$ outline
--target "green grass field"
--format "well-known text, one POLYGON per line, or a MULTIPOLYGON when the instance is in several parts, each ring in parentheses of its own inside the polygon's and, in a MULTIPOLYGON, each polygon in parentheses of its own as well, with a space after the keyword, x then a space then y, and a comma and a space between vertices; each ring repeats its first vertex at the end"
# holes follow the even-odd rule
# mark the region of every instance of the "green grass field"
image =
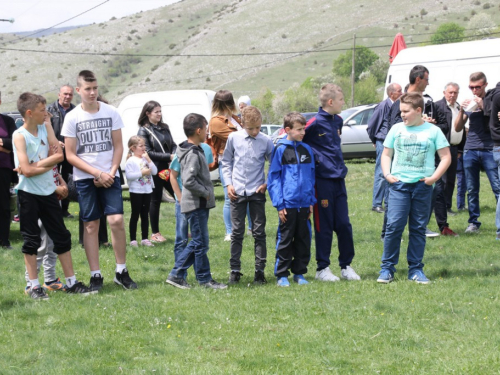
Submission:
MULTIPOLYGON (((376 284, 383 245, 379 238, 383 216, 371 211, 372 162, 349 162, 347 185, 356 251, 353 266, 363 279, 359 282, 322 283, 314 281, 315 261, 311 262, 308 275, 309 285, 278 289, 272 274, 277 214, 268 201, 268 266, 266 273, 269 285, 253 287, 253 243, 248 236, 244 242, 242 283, 222 291, 214 291, 195 286, 190 290, 180 290, 166 284, 165 280, 173 264, 174 204, 163 203, 161 213, 161 230, 168 238, 166 245, 150 248, 128 249, 128 267, 140 290, 126 291, 113 284, 114 256, 111 250, 101 249, 101 265, 106 284, 100 294, 86 297, 53 293, 48 301, 36 302, 24 295, 24 267, 18 226, 12 223, 13 250, 0 250, 0 374, 36 374, 139 374, 146 373, 199 374, 243 373, 260 374, 377 373, 386 374, 491 374, 500 372, 500 336, 498 328, 499 243, 495 239, 495 201, 485 175, 481 176, 482 190, 481 234, 464 235, 468 216, 465 212, 449 219, 451 228, 460 233, 460 238, 437 238, 428 241, 424 261, 426 274, 433 282, 429 285, 417 285, 407 281, 404 251, 395 282, 385 285, 376 284)), ((222 188, 217 186, 217 205, 210 217, 211 248, 209 254, 214 278, 219 281, 228 281, 229 244, 223 241, 222 188)), ((76 219, 65 220, 73 235, 73 258, 77 276, 88 285, 89 271, 84 252, 77 242, 78 228, 76 219)), ((335 242, 332 259, 334 273, 338 274, 335 242)), ((196 285, 191 269, 187 281, 196 285)), ((131 210, 126 200, 126 224, 131 210)), ((72 203, 71 210, 75 214, 79 207, 72 203)), ((438 230, 433 218, 430 229, 438 230)), ((406 246, 408 239, 406 232, 402 246, 406 246)), ((58 275, 63 276, 59 264, 58 275)))

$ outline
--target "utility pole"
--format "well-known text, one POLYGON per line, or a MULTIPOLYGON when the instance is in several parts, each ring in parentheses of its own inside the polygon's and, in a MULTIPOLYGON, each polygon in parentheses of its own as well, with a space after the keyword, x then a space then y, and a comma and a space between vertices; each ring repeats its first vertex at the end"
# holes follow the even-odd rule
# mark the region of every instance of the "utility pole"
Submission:
POLYGON ((354 107, 354 103, 355 83, 355 61, 356 41, 356 34, 354 34, 353 41, 352 59, 352 63, 351 82, 351 107, 354 107))

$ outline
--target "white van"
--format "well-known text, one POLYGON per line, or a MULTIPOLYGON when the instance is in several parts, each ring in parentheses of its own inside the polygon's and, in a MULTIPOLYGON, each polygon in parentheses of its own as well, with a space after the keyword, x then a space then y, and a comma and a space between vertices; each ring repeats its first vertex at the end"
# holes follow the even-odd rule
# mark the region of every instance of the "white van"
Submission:
MULTIPOLYGON (((470 73, 481 71, 486 75, 488 82, 487 90, 494 88, 500 80, 500 39, 487 39, 485 40, 407 48, 398 53, 392 64, 390 65, 385 88, 391 83, 398 83, 404 88, 409 81, 409 74, 414 65, 424 65, 429 71, 429 85, 425 91, 436 101, 443 97, 444 86, 450 82, 457 82, 460 87, 458 102, 471 98, 472 94, 468 87, 470 73)), ((383 98, 387 97, 385 89, 383 98)))

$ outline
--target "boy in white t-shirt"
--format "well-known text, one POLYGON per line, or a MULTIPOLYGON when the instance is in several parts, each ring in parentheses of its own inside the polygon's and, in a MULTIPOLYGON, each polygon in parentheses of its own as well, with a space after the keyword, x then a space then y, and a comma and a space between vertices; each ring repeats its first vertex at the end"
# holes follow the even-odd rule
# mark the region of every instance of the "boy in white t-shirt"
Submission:
POLYGON ((61 133, 65 138, 65 145, 67 160, 74 166, 73 177, 79 196, 80 216, 84 224, 84 245, 91 272, 90 289, 99 290, 103 287, 103 278, 99 264, 99 246, 98 237, 99 221, 102 214, 106 215, 111 229, 112 237, 112 242, 116 260, 116 268, 114 282, 126 289, 137 289, 137 284, 130 278, 126 265, 126 241, 123 216, 123 200, 118 169, 123 153, 122 135, 121 130, 124 126, 120 115, 113 106, 97 101, 98 93, 97 79, 92 71, 84 70, 78 74, 76 90, 81 98, 81 104, 66 115, 61 133))

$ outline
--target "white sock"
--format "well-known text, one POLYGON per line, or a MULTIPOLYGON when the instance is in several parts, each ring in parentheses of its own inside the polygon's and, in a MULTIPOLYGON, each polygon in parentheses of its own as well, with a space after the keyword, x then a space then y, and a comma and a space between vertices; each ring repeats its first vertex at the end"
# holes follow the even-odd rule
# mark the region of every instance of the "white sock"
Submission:
POLYGON ((75 275, 68 277, 64 280, 66 280, 66 285, 70 288, 77 282, 76 277, 75 275))
POLYGON ((38 286, 40 286, 40 284, 38 278, 34 279, 32 280, 31 278, 29 282, 30 282, 32 288, 34 288, 38 286))
POLYGON ((99 269, 100 270, 91 271, 91 277, 93 277, 97 275, 97 274, 101 275, 101 270, 99 269))
POLYGON ((126 264, 116 264, 116 272, 121 274, 126 268, 126 264))

